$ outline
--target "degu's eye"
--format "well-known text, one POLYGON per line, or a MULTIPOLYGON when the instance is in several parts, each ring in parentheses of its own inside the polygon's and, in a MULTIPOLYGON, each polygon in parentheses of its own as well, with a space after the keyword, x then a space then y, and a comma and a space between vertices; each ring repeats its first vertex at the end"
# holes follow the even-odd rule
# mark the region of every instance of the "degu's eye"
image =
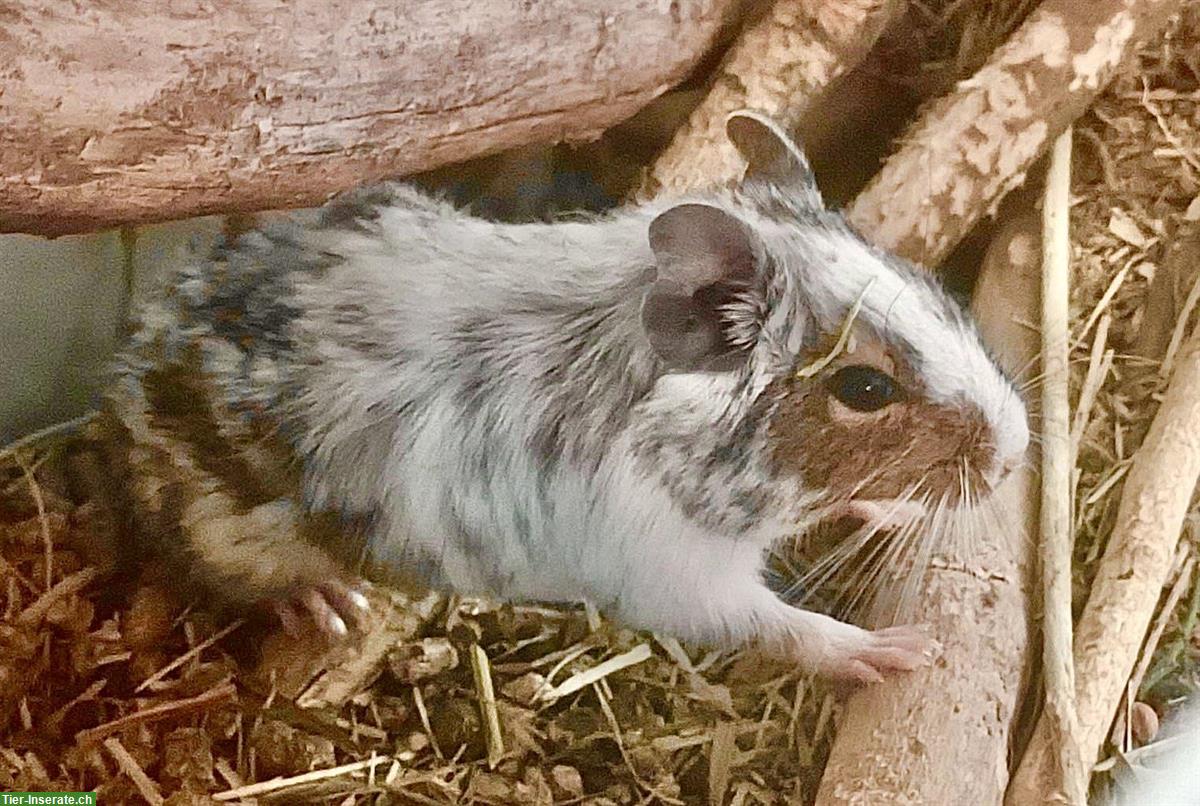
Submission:
POLYGON ((853 365, 842 367, 827 380, 827 388, 841 402, 853 410, 864 412, 876 411, 893 402, 898 396, 900 390, 892 377, 878 369, 867 365, 853 365))

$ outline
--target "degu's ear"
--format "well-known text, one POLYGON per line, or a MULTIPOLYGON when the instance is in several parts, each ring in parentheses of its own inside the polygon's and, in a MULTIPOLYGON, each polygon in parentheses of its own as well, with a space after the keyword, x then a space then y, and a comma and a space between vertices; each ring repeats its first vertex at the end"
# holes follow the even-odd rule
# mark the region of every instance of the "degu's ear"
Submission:
POLYGON ((644 299, 642 310, 643 327, 654 350, 668 364, 677 369, 727 369, 739 362, 746 347, 731 338, 731 308, 754 282, 757 260, 751 234, 739 220, 719 208, 704 204, 680 204, 661 213, 649 226, 649 239, 658 269, 658 277, 644 299))
POLYGON ((726 134, 748 165, 743 181, 764 181, 786 191, 815 208, 822 208, 824 204, 808 161, 799 145, 792 139, 781 125, 767 116, 751 110, 738 110, 726 117, 726 134))

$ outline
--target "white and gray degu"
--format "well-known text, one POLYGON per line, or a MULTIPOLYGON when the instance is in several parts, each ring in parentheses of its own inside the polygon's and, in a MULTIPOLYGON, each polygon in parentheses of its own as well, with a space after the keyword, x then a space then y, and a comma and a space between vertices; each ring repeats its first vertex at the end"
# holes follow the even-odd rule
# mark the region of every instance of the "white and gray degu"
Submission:
POLYGON ((973 324, 927 274, 867 244, 823 204, 804 155, 777 124, 753 111, 730 115, 726 132, 749 166, 737 186, 622 209, 588 220, 503 225, 473 218, 402 184, 374 185, 182 261, 162 293, 141 309, 136 336, 120 358, 98 430, 126 497, 125 512, 139 539, 214 607, 272 607, 288 628, 312 617, 327 634, 343 635, 365 601, 355 581, 414 571, 453 590, 525 600, 588 601, 625 624, 704 644, 733 646, 756 642, 824 675, 867 681, 924 663, 932 642, 920 628, 901 626, 871 631, 785 603, 764 582, 765 555, 773 544, 830 517, 853 516, 878 529, 973 505, 1023 458, 1029 438, 1024 403, 984 350, 973 324))

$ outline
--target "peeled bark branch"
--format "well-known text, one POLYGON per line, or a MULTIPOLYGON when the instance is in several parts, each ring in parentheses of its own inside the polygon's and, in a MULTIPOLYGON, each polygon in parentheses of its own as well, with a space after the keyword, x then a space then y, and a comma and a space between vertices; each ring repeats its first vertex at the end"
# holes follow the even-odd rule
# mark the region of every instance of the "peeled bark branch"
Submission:
POLYGON ((778 0, 765 17, 744 31, 719 68, 712 88, 652 167, 639 194, 646 198, 661 192, 678 193, 739 178, 744 165, 725 135, 725 117, 737 109, 750 108, 767 114, 791 127, 798 122, 809 102, 832 81, 860 63, 885 29, 905 8, 899 0, 778 0))
POLYGON ((1057 139, 1051 154, 1043 203, 1043 236, 1041 328, 1042 332, 1041 436, 1042 440, 1040 528, 1043 646, 1042 662, 1045 685, 1045 715, 1058 750, 1053 791, 1066 805, 1085 806, 1088 776, 1076 748, 1077 719, 1074 699, 1075 683, 1072 650, 1072 474, 1074 466, 1070 432, 1069 361, 1069 296, 1070 252, 1069 207, 1072 140, 1070 128, 1057 139))
POLYGON ((1114 76, 1136 44, 1156 35, 1170 16, 1182 6, 1181 0, 1046 0, 972 78, 960 83, 956 91, 934 103, 901 139, 903 144, 847 212, 850 221, 879 245, 927 265, 937 265, 983 215, 991 211, 1008 192, 1023 183, 1027 169, 1085 109, 1114 76))
POLYGON ((686 76, 712 43, 737 0, 698 0, 679 4, 645 0, 519 2, 331 0, 255 0, 218 4, 145 2, 62 4, 16 0, 0 10, 0 232, 65 233, 189 216, 315 205, 331 194, 373 179, 410 173, 528 143, 595 137, 686 76))

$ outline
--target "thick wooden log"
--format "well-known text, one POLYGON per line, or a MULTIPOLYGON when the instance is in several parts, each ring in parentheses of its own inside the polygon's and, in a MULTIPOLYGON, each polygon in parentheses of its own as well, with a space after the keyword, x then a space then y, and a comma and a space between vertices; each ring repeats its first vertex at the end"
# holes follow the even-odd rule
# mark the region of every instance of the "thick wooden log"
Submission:
POLYGON ((740 0, 608 0, 477 1, 463 0, 259 0, 214 4, 191 0, 166 4, 137 0, 68 4, 16 0, 0 4, 0 231, 51 235, 211 213, 308 206, 369 179, 411 173, 523 144, 595 137, 686 76, 730 19, 740 0))

